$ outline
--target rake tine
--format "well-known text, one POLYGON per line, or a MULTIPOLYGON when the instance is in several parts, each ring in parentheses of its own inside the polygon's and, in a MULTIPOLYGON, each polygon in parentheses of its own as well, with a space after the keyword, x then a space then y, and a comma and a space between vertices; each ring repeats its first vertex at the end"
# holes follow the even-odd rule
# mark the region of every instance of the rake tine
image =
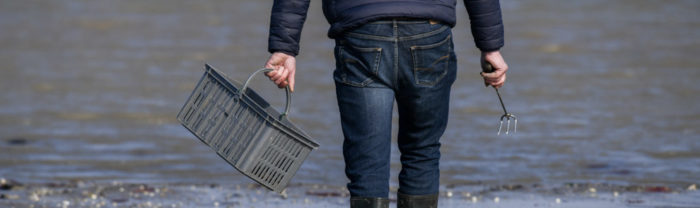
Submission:
POLYGON ((500 135, 502 127, 503 122, 502 118, 499 123, 500 123, 499 126, 497 135, 500 135))
POLYGON ((509 134, 510 124, 510 117, 508 117, 507 120, 507 126, 506 133, 504 134, 508 135, 509 134))

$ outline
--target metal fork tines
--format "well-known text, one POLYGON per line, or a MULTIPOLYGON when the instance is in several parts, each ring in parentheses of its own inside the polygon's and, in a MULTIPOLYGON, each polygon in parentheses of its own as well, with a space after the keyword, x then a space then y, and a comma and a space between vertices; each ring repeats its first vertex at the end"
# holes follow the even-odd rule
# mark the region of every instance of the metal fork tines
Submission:
POLYGON ((502 130, 503 121, 506 120, 507 125, 506 127, 505 134, 508 135, 509 133, 511 120, 515 121, 514 122, 513 134, 517 133, 517 118, 515 115, 508 113, 503 103, 502 99, 498 90, 498 88, 494 88, 496 91, 501 105, 504 112, 504 113, 505 114, 500 117, 500 122, 497 135, 501 135, 500 134, 502 130))
POLYGON ((505 114, 501 116, 497 135, 501 135, 500 134, 502 130, 502 126, 505 119, 507 124, 507 125, 505 133, 507 135, 509 134, 510 124, 512 119, 514 122, 514 124, 513 133, 517 133, 517 117, 511 114, 505 114))

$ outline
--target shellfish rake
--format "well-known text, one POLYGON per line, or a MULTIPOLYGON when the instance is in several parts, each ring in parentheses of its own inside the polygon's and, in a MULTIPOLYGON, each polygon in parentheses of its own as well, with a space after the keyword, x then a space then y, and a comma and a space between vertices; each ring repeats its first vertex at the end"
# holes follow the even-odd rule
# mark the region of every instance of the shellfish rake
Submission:
MULTIPOLYGON (((514 135, 517 131, 517 118, 515 115, 508 113, 506 109, 500 94, 498 88, 494 87, 504 113, 500 118, 499 126, 498 130, 497 135, 501 134, 504 121, 505 120, 506 121, 506 125, 505 134, 508 135, 509 133, 511 121, 512 120, 514 124, 513 125, 513 133, 514 135)), ((492 72, 494 70, 492 65, 491 64, 487 62, 482 58, 482 71, 488 73, 492 72)))
POLYGON ((506 127, 505 134, 508 135, 509 133, 511 120, 515 121, 514 122, 513 129, 513 133, 517 133, 517 118, 515 115, 508 113, 504 105, 498 89, 499 88, 493 88, 495 89, 497 94, 504 113, 500 118, 499 126, 497 135, 500 135, 503 125, 505 119, 506 121, 506 127))

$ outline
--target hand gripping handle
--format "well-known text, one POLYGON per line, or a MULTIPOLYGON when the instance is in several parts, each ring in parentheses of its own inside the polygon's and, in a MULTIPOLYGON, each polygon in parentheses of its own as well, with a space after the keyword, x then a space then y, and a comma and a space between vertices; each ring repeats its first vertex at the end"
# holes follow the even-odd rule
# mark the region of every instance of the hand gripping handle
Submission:
MULTIPOLYGON (((241 92, 239 96, 242 98, 250 82, 255 75, 261 72, 268 72, 273 71, 273 69, 267 68, 262 68, 252 73, 249 77, 244 84, 241 90, 239 91, 241 92)), ((289 112, 289 109, 291 101, 291 94, 288 85, 286 88, 285 86, 286 96, 286 104, 284 112, 280 115, 279 119, 281 120, 287 116, 289 112)))
POLYGON ((492 65, 492 64, 487 61, 483 58, 481 58, 481 64, 482 72, 486 73, 490 73, 494 71, 495 70, 492 65))

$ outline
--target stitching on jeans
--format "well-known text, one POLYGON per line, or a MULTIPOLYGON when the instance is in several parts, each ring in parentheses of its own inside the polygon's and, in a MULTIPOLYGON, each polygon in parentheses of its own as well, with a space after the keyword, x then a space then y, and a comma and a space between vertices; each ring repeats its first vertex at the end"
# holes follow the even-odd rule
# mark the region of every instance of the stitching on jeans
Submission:
POLYGON ((399 42, 398 35, 399 37, 398 31, 398 27, 397 20, 393 20, 393 29, 394 53, 394 79, 392 84, 392 88, 395 90, 398 89, 399 84, 398 83, 398 78, 399 70, 398 66, 399 58, 399 53, 398 46, 399 42))
POLYGON ((348 32, 345 35, 345 36, 350 37, 362 38, 367 39, 374 40, 393 41, 394 37, 392 35, 391 37, 381 36, 372 35, 356 33, 348 32))
MULTIPOLYGON (((409 36, 401 37, 396 34, 395 35, 390 37, 384 36, 371 35, 367 34, 355 33, 349 32, 345 33, 345 36, 350 37, 361 38, 373 40, 392 41, 398 36, 399 41, 412 40, 427 37, 436 34, 440 33, 450 28, 449 26, 445 25, 443 25, 443 26, 435 30, 428 32, 409 36)), ((426 22, 426 24, 430 24, 428 23, 426 22)))
POLYGON ((452 51, 452 46, 449 41, 451 38, 451 33, 443 40, 437 43, 427 45, 419 46, 412 46, 410 47, 413 60, 413 70, 415 82, 418 85, 430 87, 434 86, 443 79, 449 70, 449 65, 450 61, 449 60, 453 54, 449 51, 452 51), (448 44, 448 52, 445 65, 444 72, 437 77, 434 81, 424 81, 419 79, 418 72, 419 71, 423 70, 423 68, 418 66, 418 55, 417 50, 433 49, 438 47, 446 43, 448 44))
POLYGON ((373 61, 372 62, 371 69, 370 69, 373 75, 378 75, 378 70, 381 58, 382 51, 382 47, 370 48, 356 47, 351 45, 350 47, 363 53, 376 53, 376 54, 373 61))
POLYGON ((338 49, 338 56, 341 60, 342 65, 341 66, 341 74, 340 72, 341 80, 344 82, 346 82, 346 76, 347 78, 346 71, 345 67, 346 68, 345 64, 343 60, 343 49, 342 51, 343 46, 339 46, 338 49))
POLYGON ((420 45, 410 47, 413 49, 413 48, 421 50, 425 49, 429 49, 437 47, 441 45, 450 40, 451 36, 451 34, 444 39, 436 43, 427 45, 420 45))
MULTIPOLYGON (((339 50, 339 57, 342 64, 342 70, 340 74, 341 76, 341 82, 344 84, 357 87, 365 87, 374 81, 373 80, 372 77, 368 77, 361 82, 350 81, 347 74, 348 72, 347 62, 344 56, 344 47, 340 45, 339 50)), ((381 48, 360 48, 352 46, 348 46, 363 52, 373 52, 377 53, 373 62, 373 68, 375 69, 370 69, 372 74, 377 74, 380 60, 379 60, 381 53, 381 48)), ((357 60, 352 60, 355 61, 357 60)))
POLYGON ((382 48, 377 48, 377 52, 375 57, 373 73, 376 76, 378 76, 378 71, 380 63, 382 51, 382 48))
POLYGON ((428 32, 411 36, 399 37, 399 40, 404 41, 418 39, 438 34, 450 28, 448 27, 450 26, 443 25, 441 28, 428 32))

